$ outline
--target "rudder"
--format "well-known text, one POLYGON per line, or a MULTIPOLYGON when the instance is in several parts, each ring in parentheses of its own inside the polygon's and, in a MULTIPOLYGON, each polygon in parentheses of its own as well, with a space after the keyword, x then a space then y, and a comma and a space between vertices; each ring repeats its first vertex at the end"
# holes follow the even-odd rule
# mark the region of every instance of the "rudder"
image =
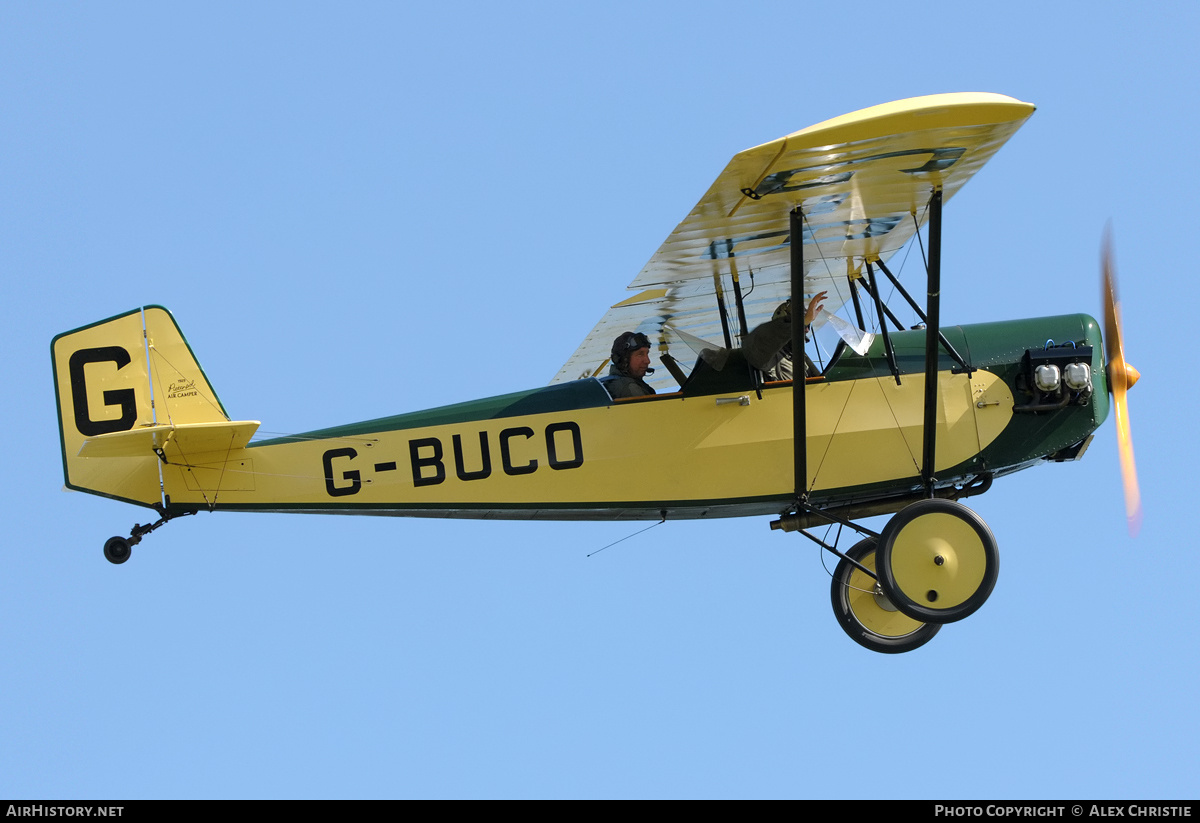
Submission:
POLYGON ((106 434, 129 431, 141 427, 227 421, 228 417, 169 311, 159 306, 145 306, 54 337, 51 347, 65 483, 66 487, 150 507, 160 503, 162 495, 158 457, 150 455, 91 458, 78 456, 86 441, 106 434))

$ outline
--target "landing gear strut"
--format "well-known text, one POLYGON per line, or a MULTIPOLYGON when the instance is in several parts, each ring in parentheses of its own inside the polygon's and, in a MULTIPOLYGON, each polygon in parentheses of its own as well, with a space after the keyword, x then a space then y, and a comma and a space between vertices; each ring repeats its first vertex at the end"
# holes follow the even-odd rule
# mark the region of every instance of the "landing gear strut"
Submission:
POLYGON ((168 513, 163 506, 156 504, 155 508, 160 515, 160 519, 154 523, 145 525, 137 524, 133 527, 128 538, 117 536, 109 538, 105 543, 103 549, 105 559, 114 564, 123 564, 131 557, 132 547, 140 542, 142 537, 177 517, 195 514, 197 510, 192 510, 168 513))

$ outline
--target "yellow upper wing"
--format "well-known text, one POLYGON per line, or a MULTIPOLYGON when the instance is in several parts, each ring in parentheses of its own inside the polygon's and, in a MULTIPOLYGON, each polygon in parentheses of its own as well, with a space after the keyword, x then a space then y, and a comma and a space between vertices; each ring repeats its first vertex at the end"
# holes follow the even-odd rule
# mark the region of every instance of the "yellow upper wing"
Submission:
MULTIPOLYGON (((749 329, 764 321, 790 293, 789 212, 799 205, 805 216, 805 295, 828 291, 827 310, 834 311, 850 298, 847 275, 857 275, 867 260, 886 259, 905 244, 924 221, 931 191, 939 185, 948 201, 1034 112, 1034 106, 999 94, 956 93, 914 98, 876 106, 829 120, 737 154, 687 217, 679 224, 630 285, 638 294, 611 307, 551 383, 592 375, 605 365, 613 339, 627 329, 648 334, 658 353, 667 351, 683 362, 695 359, 674 329, 720 344, 723 339, 716 300, 724 292, 732 334, 739 333, 732 292, 732 280, 739 277, 744 294, 753 272, 754 291, 745 302, 749 329)), ((675 384, 663 369, 648 381, 660 390, 672 390, 675 384)))

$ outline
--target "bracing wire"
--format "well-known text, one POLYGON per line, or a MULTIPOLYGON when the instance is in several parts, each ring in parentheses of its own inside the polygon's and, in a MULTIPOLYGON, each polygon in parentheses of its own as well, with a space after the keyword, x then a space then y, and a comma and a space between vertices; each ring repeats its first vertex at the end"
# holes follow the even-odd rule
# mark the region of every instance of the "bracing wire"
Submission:
POLYGON ((590 557, 624 541, 641 534, 666 522, 665 512, 661 520, 609 544, 585 556, 590 557))

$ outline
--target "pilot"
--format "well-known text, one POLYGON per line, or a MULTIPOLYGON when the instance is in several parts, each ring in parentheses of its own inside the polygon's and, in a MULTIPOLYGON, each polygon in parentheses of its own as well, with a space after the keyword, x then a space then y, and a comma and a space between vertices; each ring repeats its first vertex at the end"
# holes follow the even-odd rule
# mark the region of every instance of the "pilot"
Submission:
POLYGON ((654 371, 649 368, 650 358, 650 341, 645 334, 633 332, 624 332, 615 339, 611 351, 611 364, 608 375, 600 379, 612 398, 638 397, 656 394, 655 390, 644 382, 644 377, 654 371))
MULTIPOLYGON (((791 341, 791 303, 789 299, 777 307, 771 320, 758 326, 747 336, 744 347, 747 360, 756 368, 764 372, 768 380, 790 380, 793 376, 793 355, 791 341)), ((805 313, 805 338, 808 339, 809 329, 813 321, 823 306, 828 292, 822 291, 812 298, 805 313)), ((818 374, 819 370, 805 354, 805 377, 818 374)))

